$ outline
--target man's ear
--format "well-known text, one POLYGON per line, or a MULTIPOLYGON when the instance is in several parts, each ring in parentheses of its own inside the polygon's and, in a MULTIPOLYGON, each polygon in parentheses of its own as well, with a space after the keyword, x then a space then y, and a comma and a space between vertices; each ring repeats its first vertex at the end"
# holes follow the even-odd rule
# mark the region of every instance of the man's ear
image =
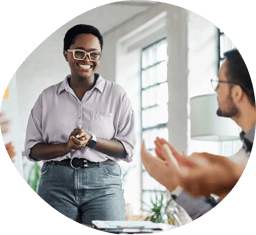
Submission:
POLYGON ((233 85, 232 92, 232 97, 235 103, 242 101, 243 98, 245 94, 244 93, 243 89, 240 87, 242 86, 236 85, 234 87, 233 85))
POLYGON ((68 62, 67 53, 66 51, 63 51, 63 54, 67 62, 68 62))

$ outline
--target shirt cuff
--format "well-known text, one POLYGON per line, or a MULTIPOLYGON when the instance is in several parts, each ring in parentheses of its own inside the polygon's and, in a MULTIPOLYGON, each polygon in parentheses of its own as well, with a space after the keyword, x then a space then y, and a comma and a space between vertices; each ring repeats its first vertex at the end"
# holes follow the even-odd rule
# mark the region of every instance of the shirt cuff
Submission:
POLYGON ((133 155, 133 151, 130 145, 123 141, 118 139, 119 138, 115 138, 115 140, 116 140, 122 143, 122 144, 124 148, 126 153, 126 157, 124 158, 119 158, 127 162, 131 162, 132 160, 133 155))
POLYGON ((37 144, 42 142, 38 141, 38 142, 36 141, 34 142, 30 142, 30 143, 26 145, 26 147, 25 151, 22 152, 22 156, 26 156, 29 161, 35 162, 39 162, 39 160, 34 159, 30 157, 31 149, 37 144))

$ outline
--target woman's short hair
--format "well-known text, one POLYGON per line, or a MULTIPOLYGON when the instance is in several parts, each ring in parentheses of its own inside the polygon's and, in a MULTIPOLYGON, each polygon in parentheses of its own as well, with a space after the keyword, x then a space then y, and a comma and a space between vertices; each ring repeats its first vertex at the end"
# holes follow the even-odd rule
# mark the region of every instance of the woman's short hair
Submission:
POLYGON ((235 83, 236 84, 240 85, 241 87, 245 92, 246 93, 249 100, 252 105, 255 105, 255 99, 254 94, 253 87, 250 75, 246 65, 241 55, 237 49, 233 49, 224 53, 224 55, 227 61, 227 74, 228 80, 235 83))
POLYGON ((91 25, 79 24, 80 25, 76 25, 68 30, 65 35, 64 40, 64 51, 67 51, 70 47, 75 41, 76 36, 80 35, 81 34, 91 34, 97 37, 99 41, 101 49, 102 52, 103 46, 103 38, 101 34, 98 29, 91 25))

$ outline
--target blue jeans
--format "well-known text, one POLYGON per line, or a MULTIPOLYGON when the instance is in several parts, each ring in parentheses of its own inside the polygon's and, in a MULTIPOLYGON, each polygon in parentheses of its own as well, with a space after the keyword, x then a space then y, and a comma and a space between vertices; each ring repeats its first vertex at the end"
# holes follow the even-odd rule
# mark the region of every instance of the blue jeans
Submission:
POLYGON ((67 166, 56 165, 53 163, 44 163, 44 164, 41 170, 41 177, 38 189, 38 195, 44 199, 50 205, 61 213, 74 220, 83 224, 90 225, 92 220, 125 220, 125 204, 121 180, 121 169, 118 163, 96 167, 74 169, 67 166))

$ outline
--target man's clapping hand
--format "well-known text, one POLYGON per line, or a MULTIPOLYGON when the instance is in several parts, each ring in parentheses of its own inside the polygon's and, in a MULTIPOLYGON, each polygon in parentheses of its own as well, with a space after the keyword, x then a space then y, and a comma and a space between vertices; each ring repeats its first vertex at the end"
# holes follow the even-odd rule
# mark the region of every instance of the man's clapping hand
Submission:
POLYGON ((142 161, 150 176, 157 180, 161 184, 165 186, 170 191, 174 189, 178 186, 181 186, 186 192, 195 197, 208 196, 211 194, 215 194, 222 198, 226 196, 231 190, 239 179, 243 171, 243 169, 237 164, 225 157, 206 153, 194 153, 187 157, 183 151, 182 155, 178 153, 176 149, 164 139, 157 138, 155 141, 156 146, 155 150, 157 157, 153 157, 150 153, 146 151, 145 143, 142 144, 141 153, 142 161))

